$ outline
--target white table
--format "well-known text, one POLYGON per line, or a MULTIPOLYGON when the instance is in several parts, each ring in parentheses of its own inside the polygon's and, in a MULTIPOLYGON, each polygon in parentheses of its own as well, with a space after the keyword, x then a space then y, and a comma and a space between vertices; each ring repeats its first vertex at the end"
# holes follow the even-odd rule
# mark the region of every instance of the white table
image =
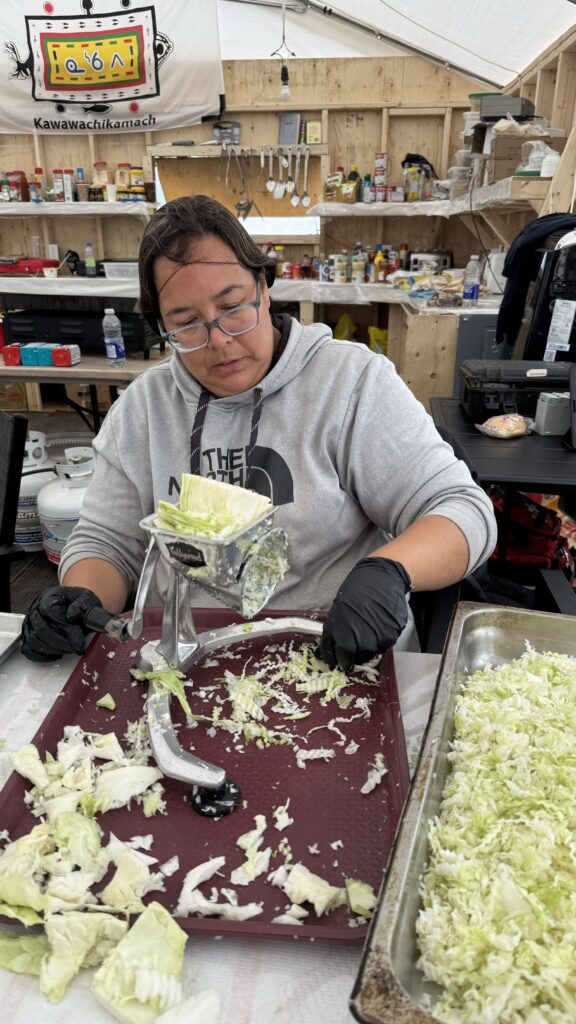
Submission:
MULTIPOLYGON (((220 1024, 350 1024, 352 1018, 347 1006, 360 961, 361 945, 313 944, 237 937, 218 939, 190 935, 186 949, 183 989, 186 996, 213 985, 221 998, 220 1024)), ((78 660, 70 655, 54 666, 36 665, 13 653, 0 667, 0 738, 5 741, 0 752, 0 785, 11 772, 10 756, 18 747, 31 740, 78 660)), ((67 1024, 78 1019, 83 1024, 109 1024, 112 1019, 88 990, 92 972, 83 971, 72 983, 61 1004, 50 1005, 39 992, 37 978, 0 971, 0 1000, 2 1024, 29 1024, 40 1020, 45 1024, 67 1024)), ((394 657, 411 771, 415 764, 428 715, 440 660, 440 656, 398 652, 394 657)))

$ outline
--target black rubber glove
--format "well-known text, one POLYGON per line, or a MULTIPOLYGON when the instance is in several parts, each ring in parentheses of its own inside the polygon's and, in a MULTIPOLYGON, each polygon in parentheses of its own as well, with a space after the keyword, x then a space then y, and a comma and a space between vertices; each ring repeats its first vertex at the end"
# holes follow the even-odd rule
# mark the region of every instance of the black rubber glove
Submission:
POLYGON ((379 557, 369 557, 358 562, 345 579, 338 592, 327 617, 317 652, 330 668, 339 667, 348 672, 355 664, 362 664, 387 650, 396 642, 407 622, 408 616, 406 594, 411 588, 410 577, 402 565, 392 560, 379 557))
POLYGON ((39 662, 50 662, 60 659, 63 654, 73 653, 80 654, 85 650, 90 632, 83 624, 88 612, 95 607, 102 607, 100 600, 91 590, 78 587, 54 587, 45 591, 32 602, 22 626, 21 641, 21 651, 29 660, 39 662))

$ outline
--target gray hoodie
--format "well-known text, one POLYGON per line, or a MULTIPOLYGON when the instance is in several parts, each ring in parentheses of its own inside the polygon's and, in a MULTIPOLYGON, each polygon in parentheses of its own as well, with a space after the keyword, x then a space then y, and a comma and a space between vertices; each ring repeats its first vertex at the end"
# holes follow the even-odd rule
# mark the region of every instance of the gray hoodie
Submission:
MULTIPOLYGON (((96 469, 85 498, 80 519, 65 548, 60 567, 60 579, 75 562, 90 556, 109 560, 123 573, 133 599, 147 543, 138 521, 155 510, 160 499, 178 502, 181 473, 199 469, 201 475, 244 486, 248 457, 250 487, 269 496, 278 509, 274 522, 288 533, 290 567, 269 605, 292 610, 328 609, 343 579, 358 560, 426 514, 443 515, 459 526, 469 542, 469 572, 488 558, 495 544, 496 531, 491 502, 435 430, 433 422, 396 373, 391 362, 360 344, 332 340, 330 329, 320 323, 304 327, 294 319, 283 355, 257 387, 230 398, 211 398, 189 374, 176 355, 137 378, 112 407, 94 444, 97 455, 96 469)), ((158 605, 166 584, 159 577, 158 593, 151 593, 147 604, 158 605)), ((198 590, 192 603, 208 606, 208 596, 198 590)))

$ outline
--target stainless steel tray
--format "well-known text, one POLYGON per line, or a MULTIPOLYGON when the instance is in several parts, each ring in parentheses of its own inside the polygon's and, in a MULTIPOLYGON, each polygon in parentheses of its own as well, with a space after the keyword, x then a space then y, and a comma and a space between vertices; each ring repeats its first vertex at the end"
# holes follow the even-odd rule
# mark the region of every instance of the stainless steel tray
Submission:
POLYGON ((19 642, 21 626, 25 616, 13 613, 0 613, 0 664, 4 661, 17 646, 19 642))
POLYGON ((420 905, 419 883, 427 858, 428 823, 437 813, 449 768, 447 755, 452 738, 455 698, 462 683, 469 674, 489 664, 502 664, 521 656, 528 640, 535 649, 576 655, 576 620, 569 616, 464 602, 458 605, 446 645, 428 725, 406 808, 365 946, 350 1004, 355 1019, 368 1024, 432 1024, 438 1020, 424 1007, 425 996, 438 993, 415 966, 418 958, 415 924, 420 905))

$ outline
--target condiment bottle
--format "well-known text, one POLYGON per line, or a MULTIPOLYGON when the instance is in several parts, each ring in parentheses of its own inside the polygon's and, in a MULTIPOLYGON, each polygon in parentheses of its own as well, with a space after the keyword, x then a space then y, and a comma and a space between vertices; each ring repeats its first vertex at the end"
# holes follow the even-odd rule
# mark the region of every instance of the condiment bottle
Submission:
POLYGON ((123 190, 127 190, 130 186, 130 163, 126 162, 122 162, 117 164, 117 168, 115 174, 115 183, 118 189, 123 190))

